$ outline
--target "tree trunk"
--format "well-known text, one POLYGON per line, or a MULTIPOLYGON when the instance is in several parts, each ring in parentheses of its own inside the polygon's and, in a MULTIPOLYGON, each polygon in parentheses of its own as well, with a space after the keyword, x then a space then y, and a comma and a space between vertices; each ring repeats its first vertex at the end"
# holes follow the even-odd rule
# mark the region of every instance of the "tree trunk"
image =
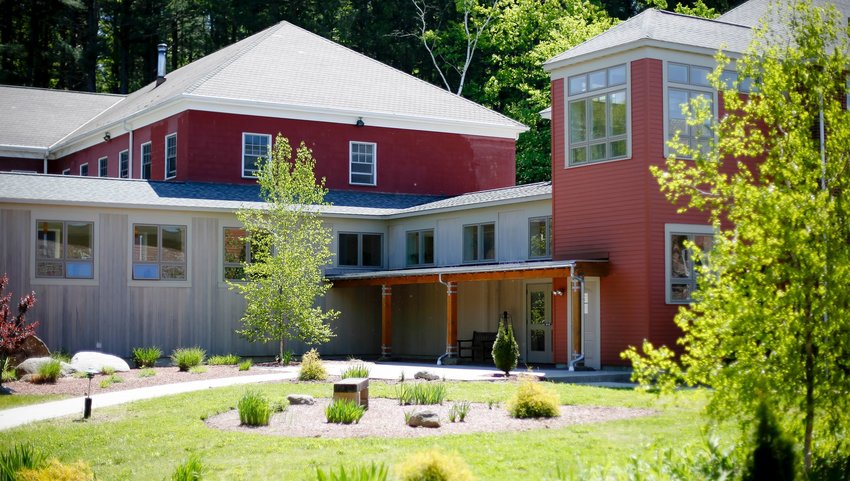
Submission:
POLYGON ((282 365, 283 362, 284 356, 285 343, 285 340, 282 336, 280 339, 279 346, 279 361, 282 365))
POLYGON ((814 417, 815 417, 814 408, 814 359, 813 344, 811 327, 806 334, 805 355, 805 385, 806 389, 805 406, 805 423, 804 446, 804 469, 807 474, 810 471, 812 459, 812 444, 814 417))

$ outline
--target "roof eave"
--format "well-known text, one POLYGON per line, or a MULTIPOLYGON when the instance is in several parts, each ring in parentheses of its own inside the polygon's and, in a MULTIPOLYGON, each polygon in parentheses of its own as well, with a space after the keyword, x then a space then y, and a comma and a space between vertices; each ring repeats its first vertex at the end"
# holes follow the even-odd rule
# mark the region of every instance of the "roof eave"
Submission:
POLYGON ((388 220, 407 218, 422 215, 426 215, 453 212, 465 210, 475 209, 531 202, 551 199, 551 193, 547 194, 539 194, 515 198, 481 202, 470 204, 456 205, 445 207, 441 207, 421 209, 417 209, 417 207, 412 207, 408 209, 404 209, 400 212, 386 216, 388 220))
POLYGON ((0 144, 0 156, 5 157, 36 159, 43 159, 49 152, 49 148, 42 146, 24 146, 18 145, 0 144))

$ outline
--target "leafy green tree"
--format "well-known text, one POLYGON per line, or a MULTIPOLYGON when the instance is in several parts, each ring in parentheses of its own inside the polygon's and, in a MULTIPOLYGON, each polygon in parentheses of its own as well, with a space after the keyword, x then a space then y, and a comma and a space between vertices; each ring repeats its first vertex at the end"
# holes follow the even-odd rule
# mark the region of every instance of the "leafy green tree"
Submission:
MULTIPOLYGON (((669 200, 683 209, 706 210, 717 234, 710 254, 691 246, 697 259, 704 259, 695 303, 679 311, 675 321, 685 333, 681 340, 683 370, 669 369, 692 385, 710 385, 715 389, 708 412, 720 417, 750 417, 763 397, 782 413, 783 428, 802 450, 804 470, 809 471, 813 458, 841 448, 846 452, 850 417, 850 169, 850 115, 843 105, 847 96, 848 46, 846 24, 833 7, 815 8, 805 0, 774 9, 756 33, 748 53, 736 63, 739 79, 752 78, 756 88, 746 97, 724 88, 725 115, 713 125, 717 139, 704 149, 692 149, 678 141, 670 146, 693 160, 667 159, 666 170, 652 169, 669 200)), ((712 116, 706 101, 694 101, 688 108, 691 126, 710 123, 712 116)), ((712 81, 722 90, 720 73, 730 60, 718 54, 718 66, 712 81)), ((623 355, 635 359, 640 356, 634 348, 623 355)))
POLYGON ((286 340, 297 339, 311 344, 327 342, 333 334, 328 323, 338 316, 338 311, 324 309, 316 303, 331 287, 323 275, 323 267, 331 263, 332 255, 330 251, 331 233, 321 220, 321 207, 326 205, 324 179, 317 182, 314 173, 315 161, 310 150, 302 143, 294 153, 287 138, 277 135, 270 160, 260 160, 257 175, 262 197, 268 207, 264 209, 244 209, 237 212, 237 216, 246 228, 247 238, 252 248, 252 262, 243 264, 246 281, 229 283, 231 288, 239 291, 247 301, 246 311, 242 319, 243 329, 236 331, 251 342, 279 341, 279 356, 283 360, 286 340))
POLYGON ((492 348, 492 355, 496 368, 504 372, 506 378, 517 365, 519 354, 519 348, 513 333, 511 324, 507 321, 504 322, 500 321, 496 338, 492 348))

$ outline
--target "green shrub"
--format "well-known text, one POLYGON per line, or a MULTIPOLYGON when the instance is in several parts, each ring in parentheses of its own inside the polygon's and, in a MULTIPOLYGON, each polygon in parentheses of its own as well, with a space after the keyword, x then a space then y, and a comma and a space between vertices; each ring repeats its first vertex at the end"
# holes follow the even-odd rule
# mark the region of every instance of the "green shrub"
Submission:
POLYGON ((116 374, 112 374, 107 377, 101 380, 100 385, 101 389, 105 389, 109 387, 113 384, 122 383, 124 379, 116 374))
POLYGON ((397 467, 398 481, 471 481, 475 479, 465 462, 458 455, 447 454, 435 449, 414 453, 397 467))
POLYGON ((795 477, 795 455, 793 443, 787 439, 781 430, 773 414, 763 400, 759 405, 757 413, 758 424, 755 435, 753 452, 748 464, 748 467, 743 477, 744 481, 770 480, 779 481, 793 481, 795 477))
POLYGON ((344 370, 341 374, 341 379, 354 378, 368 378, 370 373, 370 368, 364 363, 359 363, 350 366, 344 370))
POLYGON ((316 481, 387 481, 388 477, 388 468, 383 464, 373 464, 368 467, 364 466, 359 466, 348 471, 341 465, 336 473, 332 470, 324 471, 318 467, 316 473, 316 481))
POLYGON ((210 357, 207 362, 208 365, 237 365, 240 361, 240 357, 234 354, 227 354, 225 355, 215 355, 210 357))
POLYGON ((519 348, 513 333, 511 324, 507 322, 500 322, 496 338, 492 347, 492 356, 496 368, 504 372, 507 378, 511 371, 516 367, 519 355, 519 348))
POLYGON ((396 396, 399 400, 399 404, 404 405, 409 405, 413 404, 420 405, 429 405, 442 404, 446 395, 446 388, 444 383, 419 382, 417 383, 404 383, 396 385, 396 396))
POLYGON ((11 363, 11 358, 6 357, 0 367, 0 384, 7 382, 11 382, 17 380, 17 376, 14 368, 11 363))
POLYGON ((560 404, 558 395, 550 390, 544 387, 542 383, 528 379, 522 379, 520 383, 519 387, 516 393, 508 402, 507 408, 510 415, 516 418, 543 418, 556 417, 560 415, 560 404))
POLYGON ((96 479, 89 465, 82 461, 70 464, 64 464, 53 458, 46 466, 34 469, 26 468, 18 472, 15 479, 18 481, 93 481, 96 479))
POLYGON ((55 383, 61 375, 61 364, 59 360, 52 359, 40 365, 37 372, 31 377, 31 382, 39 384, 42 383, 55 383))
POLYGON ((191 368, 202 364, 206 354, 205 350, 199 347, 195 347, 193 348, 179 348, 174 350, 171 355, 172 363, 178 367, 180 371, 187 371, 191 368))
POLYGON ((156 371, 152 368, 142 368, 138 373, 138 377, 143 378, 156 376, 156 371))
POLYGON ((283 356, 280 360, 281 365, 285 366, 289 366, 291 364, 294 355, 292 351, 287 350, 283 352, 283 356))
POLYGON ((154 367, 156 362, 162 356, 162 352, 158 347, 152 346, 154 347, 136 347, 132 349, 132 358, 137 368, 149 368, 154 367))
POLYGON ((110 366, 103 366, 100 371, 100 374, 106 375, 110 376, 115 374, 116 372, 115 368, 110 366))
POLYGON ((185 463, 179 465, 171 475, 171 481, 198 481, 203 479, 203 475, 206 470, 202 463, 197 455, 192 454, 185 463))
POLYGON ((300 372, 299 373, 299 380, 305 381, 310 380, 323 380, 327 379, 327 373, 321 361, 318 351, 316 349, 312 349, 302 356, 300 372))
POLYGON ((72 357, 69 353, 63 350, 59 350, 50 353, 50 357, 61 362, 71 363, 72 357))
POLYGON ((37 469, 43 467, 46 462, 46 457, 44 453, 35 449, 32 445, 26 444, 16 444, 5 452, 0 452, 0 481, 15 481, 17 472, 23 469, 37 469))
POLYGON ((247 359, 238 364, 238 370, 240 371, 249 371, 252 366, 252 361, 251 359, 247 359))
POLYGON ((272 409, 269 402, 262 393, 248 390, 243 395, 238 404, 238 408, 241 424, 249 426, 264 426, 269 424, 272 409))
POLYGON ((337 399, 325 408, 326 421, 330 423, 345 424, 358 423, 367 409, 350 400, 342 399, 337 399))
POLYGON ((471 405, 468 401, 461 401, 453 404, 449 410, 448 414, 449 420, 453 423, 457 421, 464 423, 470 409, 471 405))
POLYGON ((193 374, 199 374, 206 373, 209 369, 205 366, 200 365, 198 366, 194 366, 189 369, 189 372, 193 374))

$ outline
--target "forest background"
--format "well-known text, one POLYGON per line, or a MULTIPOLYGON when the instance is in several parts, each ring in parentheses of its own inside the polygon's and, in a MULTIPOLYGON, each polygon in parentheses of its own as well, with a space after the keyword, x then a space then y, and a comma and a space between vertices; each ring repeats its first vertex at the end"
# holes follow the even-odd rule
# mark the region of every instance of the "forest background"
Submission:
MULTIPOLYGON (((550 179, 550 135, 548 123, 538 113, 549 106, 549 79, 541 63, 649 7, 668 9, 666 0, 345 0, 27 0, 0 0, 0 84, 124 94, 137 90, 156 79, 157 44, 168 44, 167 71, 172 71, 203 56, 285 20, 492 109, 530 126, 517 142, 517 183, 526 183, 550 179)), ((739 4, 742 0, 686 0, 670 8, 683 13, 713 17, 739 4)))

